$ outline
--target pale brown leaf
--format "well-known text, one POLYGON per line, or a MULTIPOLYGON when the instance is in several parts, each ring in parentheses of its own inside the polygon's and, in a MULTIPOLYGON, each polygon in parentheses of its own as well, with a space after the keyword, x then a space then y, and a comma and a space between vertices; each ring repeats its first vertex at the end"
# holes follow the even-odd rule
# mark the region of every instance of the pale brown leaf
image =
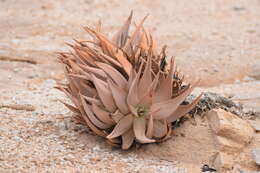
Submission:
POLYGON ((111 125, 111 126, 115 124, 115 121, 110 117, 110 113, 102 109, 97 105, 96 104, 92 104, 92 108, 93 112, 99 120, 105 123, 106 124, 111 125))
POLYGON ((81 113, 82 117, 85 121, 88 127, 95 133, 100 136, 105 137, 108 135, 102 130, 101 130, 94 125, 89 119, 84 110, 82 106, 80 107, 79 108, 79 109, 81 113))
POLYGON ((154 124, 153 128, 154 126, 153 132, 153 136, 157 138, 161 138, 165 136, 167 133, 168 132, 167 123, 166 121, 159 120, 155 120, 153 126, 154 124))
POLYGON ((151 113, 149 116, 149 119, 147 127, 146 135, 148 138, 152 138, 153 136, 153 116, 151 113))
POLYGON ((112 81, 109 78, 108 80, 107 79, 108 83, 108 84, 111 91, 114 99, 115 101, 115 103, 120 111, 124 114, 125 114, 129 113, 129 109, 126 102, 127 95, 127 91, 124 89, 118 86, 112 81))
POLYGON ((107 137, 108 138, 115 138, 123 134, 131 128, 133 123, 133 115, 131 114, 129 114, 125 116, 121 119, 119 121, 116 126, 115 126, 113 130, 107 137))
POLYGON ((122 149, 127 150, 125 149, 129 149, 134 141, 134 134, 133 129, 129 129, 128 131, 123 134, 122 135, 122 149))
POLYGON ((105 73, 111 77, 111 78, 117 85, 123 87, 121 88, 126 88, 127 82, 123 75, 121 73, 111 66, 107 64, 96 62, 97 66, 102 69, 105 73))
POLYGON ((117 33, 113 36, 112 40, 118 47, 122 48, 125 44, 127 40, 129 29, 131 22, 133 13, 131 10, 131 13, 127 20, 126 20, 124 24, 117 33))
POLYGON ((203 94, 203 93, 201 94, 191 103, 187 105, 180 105, 176 110, 176 111, 171 114, 167 119, 168 122, 173 122, 180 118, 186 114, 190 111, 196 106, 200 99, 203 94))
POLYGON ((111 116, 113 120, 117 123, 121 120, 122 117, 123 119, 124 115, 118 110, 116 110, 115 113, 112 113, 111 116))
POLYGON ((178 96, 172 99, 165 101, 160 102, 158 103, 152 104, 151 110, 152 112, 158 110, 154 115, 154 119, 164 119, 170 116, 178 107, 184 100, 192 91, 194 88, 194 86, 193 86, 191 87, 190 87, 181 94, 178 96))
POLYGON ((93 113, 93 112, 90 107, 91 106, 87 104, 83 96, 81 94, 80 96, 82 105, 83 105, 84 110, 86 113, 86 114, 91 122, 96 126, 101 129, 106 129, 110 127, 112 126, 103 122, 98 119, 97 118, 93 113))
POLYGON ((135 136, 137 140, 141 143, 149 143, 156 142, 154 141, 156 140, 147 138, 145 134, 146 130, 146 121, 144 117, 140 118, 134 118, 133 127, 135 136))
POLYGON ((113 98, 112 94, 109 88, 105 85, 100 82, 100 80, 98 80, 95 76, 91 76, 93 77, 93 81, 96 88, 99 96, 106 109, 110 112, 114 112, 116 109, 116 105, 113 98))

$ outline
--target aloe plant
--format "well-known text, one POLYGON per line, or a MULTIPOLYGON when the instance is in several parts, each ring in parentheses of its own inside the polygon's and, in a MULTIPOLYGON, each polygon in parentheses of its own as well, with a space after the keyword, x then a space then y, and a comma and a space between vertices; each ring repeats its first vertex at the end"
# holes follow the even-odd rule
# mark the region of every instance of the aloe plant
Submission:
POLYGON ((75 40, 75 44, 68 44, 72 47, 73 51, 69 53, 60 53, 59 60, 65 65, 65 72, 68 83, 64 85, 59 85, 58 88, 64 92, 70 99, 74 105, 64 103, 75 115, 76 119, 91 129, 94 133, 107 139, 108 143, 127 149, 135 142, 144 143, 151 143, 163 141, 171 136, 171 123, 175 121, 186 114, 198 103, 200 96, 195 99, 191 104, 185 105, 181 104, 194 88, 196 83, 183 86, 183 78, 177 71, 172 57, 169 61, 169 64, 166 63, 166 56, 165 47, 158 54, 155 42, 152 36, 143 26, 146 17, 137 25, 133 33, 129 33, 132 17, 132 12, 121 28, 113 35, 112 39, 108 39, 101 31, 101 23, 99 23, 94 30, 86 26, 85 29, 94 40, 88 41, 79 41, 75 40))

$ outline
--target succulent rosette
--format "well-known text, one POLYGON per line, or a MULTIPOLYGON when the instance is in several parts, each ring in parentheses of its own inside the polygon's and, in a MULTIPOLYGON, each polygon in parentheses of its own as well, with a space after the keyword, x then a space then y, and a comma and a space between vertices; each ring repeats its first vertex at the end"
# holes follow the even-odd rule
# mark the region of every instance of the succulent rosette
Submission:
POLYGON ((165 47, 157 54, 155 43, 150 33, 144 29, 143 24, 146 17, 136 26, 132 34, 129 33, 132 17, 132 12, 131 14, 120 29, 114 35, 112 39, 108 39, 101 31, 101 23, 98 24, 94 30, 86 26, 85 29, 94 40, 88 41, 76 41, 75 44, 70 44, 73 51, 68 53, 60 53, 59 60, 65 65, 65 72, 68 83, 59 85, 58 88, 64 92, 70 99, 74 105, 64 103, 75 115, 77 120, 91 129, 94 133, 107 139, 110 144, 120 146, 124 149, 129 149, 134 142, 143 143, 151 143, 163 141, 171 135, 172 128, 170 124, 189 112, 196 105, 199 100, 200 96, 195 99, 192 103, 185 105, 182 104, 185 99, 192 91, 197 83, 183 85, 183 77, 178 73, 174 64, 174 60, 172 57, 167 65, 166 58, 165 47))

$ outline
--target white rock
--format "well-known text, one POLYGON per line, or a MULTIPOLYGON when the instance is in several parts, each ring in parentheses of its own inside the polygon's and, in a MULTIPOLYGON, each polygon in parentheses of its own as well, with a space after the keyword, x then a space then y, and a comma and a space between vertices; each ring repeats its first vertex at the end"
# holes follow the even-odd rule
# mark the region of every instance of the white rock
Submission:
POLYGON ((252 156, 257 165, 259 165, 260 167, 260 148, 255 148, 257 149, 252 150, 252 156))
POLYGON ((232 169, 233 165, 233 161, 234 163, 232 156, 222 152, 221 152, 219 153, 218 153, 213 163, 214 167, 218 170, 217 171, 221 172, 223 170, 228 170, 232 169))
POLYGON ((251 126, 255 129, 256 132, 260 132, 260 120, 250 120, 249 122, 251 126))

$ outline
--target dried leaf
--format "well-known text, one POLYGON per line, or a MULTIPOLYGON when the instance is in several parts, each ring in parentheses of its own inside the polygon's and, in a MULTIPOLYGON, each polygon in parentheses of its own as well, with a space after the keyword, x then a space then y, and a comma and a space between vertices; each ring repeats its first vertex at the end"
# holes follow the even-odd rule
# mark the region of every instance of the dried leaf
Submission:
POLYGON ((138 88, 140 89, 138 91, 140 96, 143 96, 146 92, 148 88, 149 88, 152 83, 151 67, 151 58, 148 57, 147 60, 145 67, 145 69, 143 73, 143 75, 140 80, 138 88))
POLYGON ((175 121, 186 114, 190 111, 196 106, 200 99, 203 94, 203 93, 201 94, 191 103, 187 105, 180 105, 176 110, 176 111, 171 114, 167 119, 168 122, 173 122, 175 121))
POLYGON ((116 110, 115 113, 112 113, 111 116, 113 120, 117 123, 125 116, 118 110, 116 110))
POLYGON ((127 102, 128 106, 130 106, 134 107, 138 104, 140 100, 139 101, 138 90, 138 84, 141 72, 142 66, 143 68, 143 62, 139 70, 139 71, 135 77, 129 89, 129 92, 127 98, 127 102))
POLYGON ((146 122, 145 118, 135 118, 133 124, 134 133, 137 140, 142 143, 151 143, 156 141, 153 139, 151 139, 147 138, 145 134, 146 130, 146 122))
POLYGON ((83 106, 84 110, 86 113, 86 114, 91 122, 96 126, 101 129, 106 129, 112 126, 110 126, 110 125, 103 122, 98 119, 97 118, 93 113, 93 110, 91 110, 90 105, 87 104, 83 96, 81 94, 80 99, 81 97, 81 102, 83 106))
POLYGON ((125 116, 121 119, 120 120, 114 128, 112 132, 106 137, 108 138, 115 138, 123 134, 127 131, 132 127, 133 119, 133 115, 131 114, 129 114, 125 116))
POLYGON ((169 100, 172 96, 173 79, 174 67, 174 60, 172 59, 170 64, 171 64, 170 68, 170 72, 168 73, 166 78, 165 79, 163 75, 160 76, 162 77, 158 80, 162 79, 161 80, 159 83, 159 87, 157 89, 153 98, 153 102, 155 103, 160 102, 167 100, 169 100))
POLYGON ((128 131, 123 134, 122 135, 122 149, 127 150, 125 149, 129 149, 134 141, 135 137, 134 134, 133 129, 129 129, 128 131))
POLYGON ((126 20, 124 24, 117 33, 113 36, 112 40, 118 47, 122 48, 125 44, 127 40, 129 29, 131 22, 133 13, 131 10, 131 13, 127 20, 126 20))
POLYGON ((115 84, 109 79, 108 80, 109 87, 112 93, 113 97, 115 101, 115 103, 120 111, 124 114, 130 113, 129 112, 129 111, 126 101, 127 96, 127 92, 122 88, 119 87, 115 84))
POLYGON ((84 110, 82 106, 80 106, 79 109, 81 113, 82 117, 85 121, 88 127, 95 133, 100 136, 104 137, 108 136, 107 135, 104 131, 97 128, 90 120, 84 110))
POLYGON ((194 85, 193 87, 190 87, 181 94, 178 96, 172 99, 153 104, 151 108, 151 110, 152 112, 158 110, 154 115, 154 119, 163 119, 169 117, 178 107, 184 100, 192 91, 194 89, 194 85))
POLYGON ((107 64, 101 63, 96 62, 96 63, 98 66, 99 67, 108 75, 110 76, 113 81, 115 81, 115 83, 123 88, 125 88, 127 84, 127 82, 123 75, 119 73, 121 72, 119 72, 114 68, 111 66, 107 64))
POLYGON ((154 124, 153 128, 154 127, 153 133, 154 131, 153 136, 157 138, 161 138, 165 136, 167 134, 168 130, 166 121, 157 120, 155 121, 154 122, 153 126, 154 124))
POLYGON ((140 42, 141 38, 141 31, 143 24, 145 20, 148 16, 148 15, 144 17, 136 28, 135 32, 134 32, 130 38, 130 39, 125 46, 124 49, 128 55, 129 53, 130 55, 132 47, 136 45, 140 42))
POLYGON ((146 135, 148 138, 152 138, 153 136, 153 127, 154 129, 153 125, 154 127, 153 123, 154 119, 153 121, 153 116, 154 115, 150 114, 147 128, 146 135))
POLYGON ((107 86, 103 84, 94 76, 93 77, 93 81, 96 88, 99 96, 102 102, 106 108, 109 112, 114 112, 116 109, 116 105, 113 99, 112 94, 107 86))
POLYGON ((60 100, 61 104, 62 103, 69 109, 74 113, 76 114, 80 114, 80 111, 75 107, 60 100))
POLYGON ((110 113, 102 109, 98 106, 96 104, 92 104, 92 108, 93 112, 97 117, 98 119, 106 124, 111 125, 111 126, 115 124, 115 121, 110 117, 110 113))

